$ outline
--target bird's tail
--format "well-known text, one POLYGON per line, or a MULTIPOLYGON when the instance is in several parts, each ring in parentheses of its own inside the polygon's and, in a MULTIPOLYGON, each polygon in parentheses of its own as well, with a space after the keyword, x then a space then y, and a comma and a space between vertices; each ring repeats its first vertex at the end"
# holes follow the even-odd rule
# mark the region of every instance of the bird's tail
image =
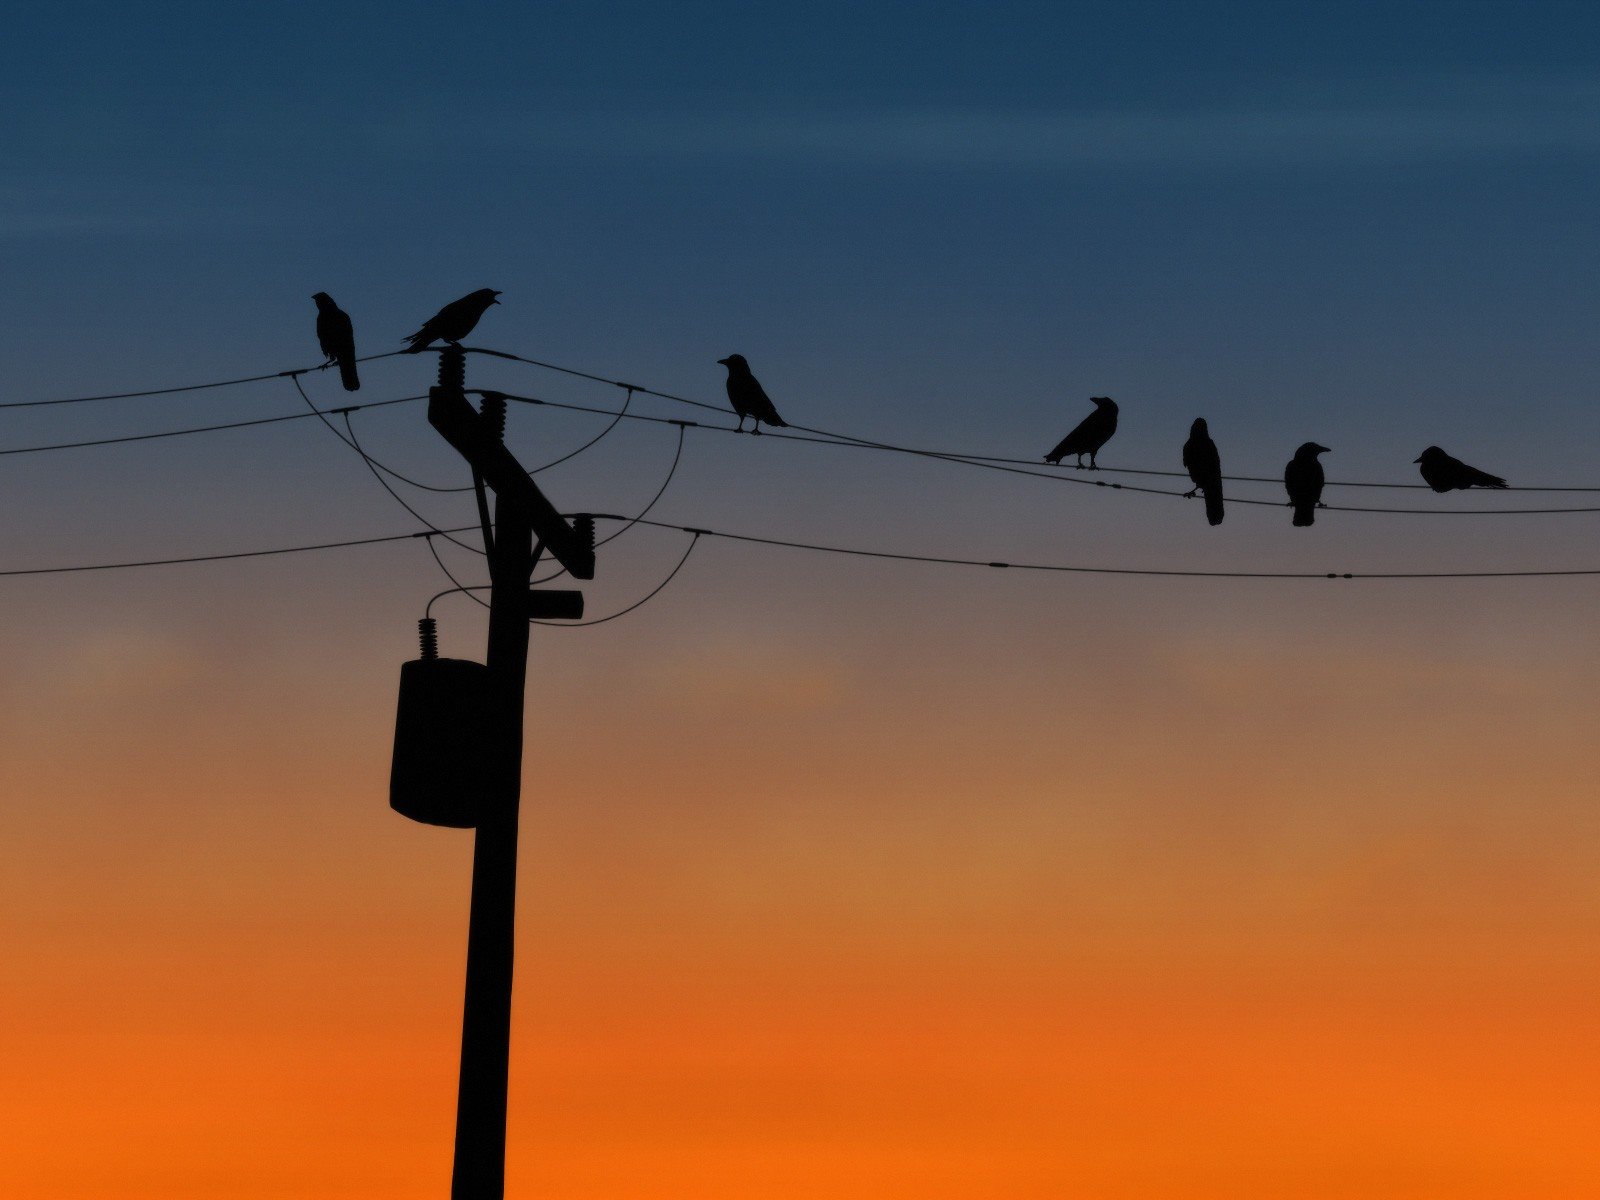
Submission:
POLYGON ((339 367, 340 375, 343 386, 346 391, 359 391, 360 385, 355 359, 346 357, 339 360, 339 367))
POLYGON ((764 421, 771 426, 787 428, 789 424, 783 420, 774 410, 764 421))
POLYGON ((1314 524, 1315 508, 1314 504, 1294 506, 1293 525, 1297 527, 1306 527, 1314 524))
POLYGON ((1211 526, 1216 526, 1221 524, 1224 518, 1224 500, 1221 485, 1217 483, 1204 489, 1205 508, 1208 521, 1211 526))
POLYGON ((434 338, 426 335, 422 330, 402 340, 409 343, 403 353, 420 353, 434 338))

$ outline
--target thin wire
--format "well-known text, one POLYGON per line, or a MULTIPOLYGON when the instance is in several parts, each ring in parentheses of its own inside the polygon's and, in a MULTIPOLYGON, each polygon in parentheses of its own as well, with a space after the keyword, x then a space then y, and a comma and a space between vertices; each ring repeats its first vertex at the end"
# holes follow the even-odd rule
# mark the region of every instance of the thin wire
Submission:
POLYGON ((543 620, 531 620, 531 624, 552 626, 562 628, 580 628, 603 624, 619 618, 637 610, 660 594, 676 577, 688 560, 698 542, 702 531, 694 530, 686 530, 694 535, 679 562, 659 584, 642 598, 625 608, 601 618, 575 622, 558 622, 543 620))
MULTIPOLYGON (((429 532, 424 538, 425 544, 438 567, 454 586, 454 591, 465 593, 471 600, 488 609, 489 605, 471 593, 478 588, 471 588, 461 584, 451 571, 437 551, 433 544, 433 533, 429 532)), ((425 615, 429 614, 425 609, 425 615)))
MULTIPOLYGON (((364 546, 430 537, 435 531, 425 530, 417 532, 277 548, 196 555, 163 559, 137 560, 53 567, 0 570, 0 577, 35 576, 215 562, 364 546)), ((464 526, 448 532, 464 532, 476 526, 464 526)))
POLYGON ((613 431, 627 415, 635 391, 630 388, 626 392, 622 409, 616 413, 611 422, 590 440, 569 453, 530 470, 529 474, 539 474, 580 455, 593 447, 613 431))
POLYGON ((486 550, 472 545, 441 530, 414 508, 385 480, 373 461, 362 448, 354 432, 352 424, 346 416, 346 430, 348 434, 348 443, 361 457, 374 477, 391 497, 413 517, 453 544, 481 556, 486 555, 486 550))
POLYGON ((484 603, 471 593, 478 591, 487 590, 493 585, 471 585, 469 586, 458 586, 441 591, 430 598, 425 607, 425 617, 430 617, 433 604, 446 596, 460 593, 466 594, 480 604, 484 603))
MULTIPOLYGON (((846 556, 957 566, 1063 573, 1200 578, 1410 580, 1589 577, 1600 576, 1600 568, 1491 571, 1426 572, 1261 572, 1123 568, 993 561, 870 550, 742 534, 614 514, 593 514, 596 520, 618 521, 747 543, 846 556)), ((155 559, 50 567, 0 570, 0 577, 21 577, 213 562, 373 545, 475 530, 477 525, 466 525, 445 530, 424 529, 416 532, 276 548, 155 559)))
MULTIPOLYGON (((691 406, 724 414, 726 407, 611 379, 607 377, 504 351, 467 347, 467 352, 489 355, 691 406)), ((835 439, 959 461, 1019 465, 1033 465, 1037 460, 954 451, 916 450, 906 447, 891 447, 831 431, 796 425, 788 427, 835 439)), ((1425 484, 1391 483, 1328 480, 1325 486, 1334 487, 1432 490, 1425 484)), ((1095 468, 1110 473, 1180 478, 1187 478, 1187 472, 1139 468, 1095 468)), ((1528 492, 1558 492, 1589 493, 1600 492, 1600 486, 1518 486, 1509 490, 1528 492)), ((1223 475, 1225 481, 1282 484, 1281 478, 1239 475, 1223 475)), ((1441 510, 1386 510, 1346 508, 1342 511, 1445 511, 1441 510)), ((1514 510, 1519 511, 1600 511, 1587 509, 1559 509, 1555 510, 1514 510)), ((770 431, 765 436, 784 436, 770 431)))
MULTIPOLYGON (((190 385, 176 386, 135 391, 32 401, 14 401, 0 403, 0 409, 52 406, 111 400, 147 397, 221 388, 325 370, 336 364, 329 362, 317 366, 190 385)), ((368 362, 395 356, 405 351, 393 351, 359 358, 356 362, 368 362)))
MULTIPOLYGON (((0 456, 6 456, 93 447, 161 439, 266 425, 289 421, 304 420, 316 413, 298 412, 278 416, 139 434, 79 441, 6 448, 0 450, 0 456)), ((427 398, 424 394, 319 411, 327 413, 340 414, 413 402, 427 398)))
POLYGON ((1392 580, 1518 578, 1600 576, 1600 568, 1586 569, 1439 572, 1262 572, 1102 567, 985 560, 870 550, 741 534, 611 514, 593 514, 596 520, 629 521, 655 527, 744 542, 830 554, 943 565, 1060 573, 1201 578, 1258 579, 1313 579, 1392 580))
MULTIPOLYGON (((352 426, 348 414, 361 406, 346 409, 320 410, 328 413, 343 415, 350 437, 341 433, 324 418, 323 422, 333 434, 364 458, 370 467, 379 470, 404 483, 423 490, 441 493, 453 493, 472 490, 471 486, 461 487, 444 487, 427 484, 409 477, 366 454, 355 440, 352 426)), ((312 415, 318 411, 295 376, 290 376, 291 380, 301 397, 312 411, 312 415)), ((425 395, 416 399, 427 399, 425 395)))
MULTIPOLYGON (((1184 491, 1084 478, 1031 467, 1007 465, 1004 461, 972 457, 876 441, 799 426, 790 427, 804 432, 769 431, 759 436, 800 443, 886 452, 931 459, 1055 482, 1186 499, 1194 498, 1184 491)), ((1483 516, 1600 513, 1600 507, 1428 509, 1341 505, 1318 505, 1324 511, 1395 515, 1483 516)), ((614 410, 499 392, 482 392, 515 401, 569 410, 616 415, 614 410)), ((1289 502, 1233 497, 1227 503, 1282 509, 1289 502)), ((737 427, 703 422, 689 422, 690 427, 729 434, 739 434, 737 427)), ((633 413, 627 419, 676 425, 676 419, 633 413)))
MULTIPOLYGON (((682 457, 685 442, 686 426, 691 423, 679 421, 674 423, 678 425, 678 440, 673 461, 665 478, 655 494, 634 519, 595 543, 597 549, 620 537, 651 511, 664 495, 675 475, 682 457)), ((532 581, 535 585, 549 582, 566 574, 566 568, 562 567, 547 575, 532 581)))
POLYGON ((410 515, 433 532, 461 548, 483 555, 485 551, 455 537, 436 526, 408 503, 387 481, 361 446, 347 414, 345 420, 348 436, 341 435, 339 431, 313 403, 302 387, 297 376, 290 375, 291 382, 310 410, 318 416, 331 433, 359 456, 373 476, 390 496, 410 515))

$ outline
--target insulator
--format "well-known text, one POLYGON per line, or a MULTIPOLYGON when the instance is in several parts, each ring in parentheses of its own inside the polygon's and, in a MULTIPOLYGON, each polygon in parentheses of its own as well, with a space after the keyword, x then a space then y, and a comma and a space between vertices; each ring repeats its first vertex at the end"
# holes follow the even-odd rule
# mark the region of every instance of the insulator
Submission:
POLYGON ((507 412, 507 402, 505 396, 493 393, 484 395, 481 400, 480 412, 491 435, 497 439, 503 441, 506 426, 507 412))
POLYGON ((435 619, 424 617, 418 621, 420 644, 420 658, 427 660, 434 660, 438 658, 438 644, 436 623, 435 619))
POLYGON ((438 387, 458 391, 463 390, 465 385, 465 353, 459 346, 449 345, 439 351, 438 380, 438 387))

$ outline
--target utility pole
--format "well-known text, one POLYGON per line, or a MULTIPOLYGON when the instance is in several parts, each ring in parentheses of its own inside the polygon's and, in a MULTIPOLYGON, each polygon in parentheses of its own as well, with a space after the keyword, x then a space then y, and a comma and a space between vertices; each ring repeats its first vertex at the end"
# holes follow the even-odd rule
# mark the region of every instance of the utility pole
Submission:
POLYGON ((439 385, 430 390, 428 421, 472 466, 485 524, 491 592, 487 648, 486 749, 495 761, 482 773, 487 793, 479 798, 476 821, 451 1200, 503 1200, 524 703, 530 619, 582 616, 582 594, 569 591, 532 592, 529 580, 539 556, 545 549, 577 579, 594 578, 593 522, 584 517, 571 524, 546 499, 528 473, 503 444, 505 399, 486 393, 481 412, 473 410, 465 396, 465 355, 451 344, 440 352, 439 385), (488 529, 483 485, 495 492, 493 531, 488 529))

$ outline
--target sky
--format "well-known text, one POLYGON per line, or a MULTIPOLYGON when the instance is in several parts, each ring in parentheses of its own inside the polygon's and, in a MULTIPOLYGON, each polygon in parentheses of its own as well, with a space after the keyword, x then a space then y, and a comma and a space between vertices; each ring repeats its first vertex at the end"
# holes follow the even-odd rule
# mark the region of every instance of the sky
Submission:
MULTIPOLYGON (((611 624, 532 634, 507 1194, 559 1198, 1104 1197, 1110 1200, 1583 1197, 1595 1195, 1597 841, 1594 579, 1296 580, 1043 575, 828 556, 705 538, 661 596, 611 624)), ((1321 441, 1330 479, 1416 483, 1414 457, 1432 443, 1522 486, 1597 486, 1593 198, 1600 180, 1600 12, 1587 4, 1461 3, 617 4, 36 5, 11 17, 0 63, 1 404, 156 388, 315 366, 312 292, 327 290, 352 316, 362 354, 386 353, 446 301, 485 285, 504 292, 472 342, 719 404, 725 355, 744 353, 789 422, 903 443, 1037 460, 1105 394, 1122 406, 1101 466, 1175 470, 1191 420, 1206 416, 1228 472, 1276 478, 1297 444, 1321 441)), ((386 807, 396 682, 428 599, 451 584, 419 542, 139 570, 0 577, 0 773, 6 797, 0 855, 1 1192, 21 1198, 438 1196, 448 1187, 471 835, 408 823, 386 807)), ((626 421, 592 449, 538 476, 564 511, 639 512, 669 523, 873 550, 1087 566, 1241 572, 1594 570, 1595 513, 1464 517, 1472 508, 1586 506, 1583 492, 1485 496, 1330 488, 1332 503, 1448 510, 1445 516, 1324 511, 1307 531, 1279 507, 1234 505, 1212 530, 1195 504, 890 455, 687 431, 626 421)), ((420 527, 325 428, 300 420, 190 437, 0 457, 0 572, 411 534, 420 527)), ((0 451, 295 413, 303 401, 279 378, 234 388, 0 411, 0 451)), ((588 613, 614 613, 648 593, 685 553, 686 534, 638 526, 601 552, 588 613)), ((352 415, 364 447, 424 484, 467 482, 415 403, 352 415)), ((475 356, 471 383, 568 403, 614 408, 618 388, 475 356)), ((531 466, 584 444, 603 418, 516 405, 507 444, 531 466)), ((432 380, 431 357, 366 363, 359 402, 420 395, 432 380)), ((482 658, 482 610, 454 596, 434 603, 444 654, 482 658)), ((471 497, 400 488, 434 524, 471 524, 471 497)), ((439 548, 458 577, 484 577, 470 550, 439 548)), ((305 384, 324 407, 348 398, 321 372, 305 384)), ((1229 497, 1280 500, 1276 484, 1236 484, 1229 497)), ((634 412, 682 417, 671 403, 636 395, 634 412)))

